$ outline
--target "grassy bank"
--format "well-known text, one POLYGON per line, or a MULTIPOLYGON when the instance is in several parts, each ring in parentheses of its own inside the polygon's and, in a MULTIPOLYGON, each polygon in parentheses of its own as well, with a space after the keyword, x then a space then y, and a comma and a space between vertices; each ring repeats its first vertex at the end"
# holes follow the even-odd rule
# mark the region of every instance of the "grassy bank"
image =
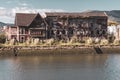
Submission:
POLYGON ((14 56, 15 54, 16 53, 18 57, 19 56, 37 56, 48 55, 46 56, 53 55, 71 55, 88 54, 97 54, 97 53, 94 47, 99 46, 103 54, 110 53, 120 53, 120 41, 118 40, 114 40, 111 44, 107 39, 103 39, 99 40, 97 39, 93 40, 92 38, 87 38, 83 41, 78 41, 76 37, 73 37, 70 41, 66 42, 65 42, 61 40, 62 41, 57 41, 53 39, 46 40, 44 41, 39 41, 39 39, 34 40, 36 41, 30 42, 32 41, 27 41, 23 43, 16 43, 13 41, 7 42, 4 44, 0 44, 0 56, 14 56), (14 53, 14 48, 17 48, 17 52, 15 52, 14 53))

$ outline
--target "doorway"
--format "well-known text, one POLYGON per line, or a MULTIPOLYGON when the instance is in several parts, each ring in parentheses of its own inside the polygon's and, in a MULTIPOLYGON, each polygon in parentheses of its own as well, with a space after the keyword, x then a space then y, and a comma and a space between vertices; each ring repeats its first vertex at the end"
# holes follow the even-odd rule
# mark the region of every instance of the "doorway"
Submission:
POLYGON ((20 36, 20 42, 23 42, 21 43, 25 42, 25 36, 20 36))

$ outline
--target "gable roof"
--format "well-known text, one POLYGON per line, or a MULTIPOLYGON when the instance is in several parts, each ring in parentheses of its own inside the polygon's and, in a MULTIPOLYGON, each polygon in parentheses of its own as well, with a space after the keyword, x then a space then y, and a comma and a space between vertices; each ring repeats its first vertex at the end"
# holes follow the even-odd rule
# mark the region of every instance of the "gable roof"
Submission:
POLYGON ((38 14, 33 14, 21 13, 16 13, 15 20, 15 25, 18 26, 29 26, 29 25, 37 15, 38 14))
MULTIPOLYGON (((103 17, 107 17, 107 15, 103 12, 90 12, 76 13, 65 13, 56 12, 52 13, 46 13, 47 16, 54 16, 67 17, 99 17, 97 16, 103 17)), ((38 13, 38 14, 34 14, 30 13, 32 14, 28 13, 16 13, 15 20, 15 26, 29 26, 35 18, 37 15, 38 15, 42 16, 38 13)))

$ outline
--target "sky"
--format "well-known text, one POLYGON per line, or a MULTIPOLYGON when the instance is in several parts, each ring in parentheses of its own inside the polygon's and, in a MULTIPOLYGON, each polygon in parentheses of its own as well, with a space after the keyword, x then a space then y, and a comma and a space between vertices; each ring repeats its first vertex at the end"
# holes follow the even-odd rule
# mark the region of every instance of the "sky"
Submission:
POLYGON ((120 10, 120 0, 110 0, 112 1, 108 0, 0 0, 0 22, 10 23, 14 23, 15 13, 31 13, 46 12, 80 12, 92 10, 109 10, 107 11, 112 10, 120 10))

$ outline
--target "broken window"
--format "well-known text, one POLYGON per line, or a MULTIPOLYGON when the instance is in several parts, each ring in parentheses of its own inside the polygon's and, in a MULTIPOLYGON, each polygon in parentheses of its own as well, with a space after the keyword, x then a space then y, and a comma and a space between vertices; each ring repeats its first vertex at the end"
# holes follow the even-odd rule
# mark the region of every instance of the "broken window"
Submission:
POLYGON ((90 23, 90 27, 93 27, 93 23, 90 23))
POLYGON ((99 30, 98 29, 96 33, 97 33, 98 36, 99 34, 99 30))
POLYGON ((103 35, 106 34, 106 30, 103 30, 102 33, 103 35))

